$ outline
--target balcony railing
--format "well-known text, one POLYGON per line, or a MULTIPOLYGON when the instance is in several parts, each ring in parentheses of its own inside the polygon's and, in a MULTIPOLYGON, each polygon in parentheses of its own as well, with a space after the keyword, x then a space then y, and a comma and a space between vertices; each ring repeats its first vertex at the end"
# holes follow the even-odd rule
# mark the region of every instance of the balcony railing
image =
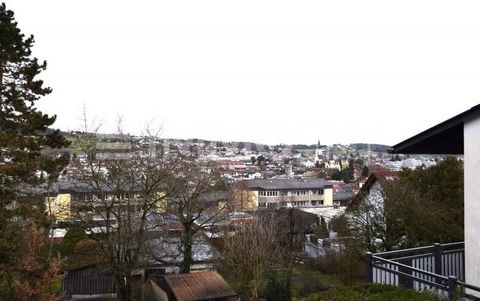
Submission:
POLYGON ((443 296, 456 297, 466 300, 480 300, 480 288, 465 283, 465 266, 464 243, 439 244, 435 244, 432 246, 378 253, 374 254, 369 252, 366 253, 366 276, 368 282, 400 286, 421 291, 429 290, 437 293, 443 296))

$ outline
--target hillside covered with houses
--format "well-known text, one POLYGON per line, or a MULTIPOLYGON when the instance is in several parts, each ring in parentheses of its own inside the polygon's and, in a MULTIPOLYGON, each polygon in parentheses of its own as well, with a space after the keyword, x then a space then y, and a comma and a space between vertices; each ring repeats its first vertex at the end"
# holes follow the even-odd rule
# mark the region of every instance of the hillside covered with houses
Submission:
MULTIPOLYGON (((102 133, 100 125, 88 121, 85 105, 81 113, 83 130, 62 131, 54 127, 58 116, 40 112, 37 102, 53 92, 38 76, 48 67, 46 63, 31 55, 35 39, 21 32, 12 10, 0 3, 0 300, 27 301, 122 300, 122 301, 479 300, 480 240, 478 238, 480 104, 393 146, 361 142, 326 145, 312 137, 312 144, 265 144, 259 142, 166 138, 147 125, 144 133, 134 135, 125 132, 120 114, 116 133, 102 133)), ((136 92, 149 85, 146 79, 154 73, 155 97, 161 89, 173 88, 163 81, 193 77, 198 90, 182 84, 175 88, 175 103, 177 94, 192 90, 197 98, 205 86, 199 79, 214 78, 215 90, 205 87, 204 95, 209 95, 221 87, 224 79, 273 75, 278 88, 284 74, 318 77, 321 72, 135 72, 133 78, 145 79, 136 92)), ((137 32, 134 29, 129 37, 148 36, 148 41, 132 45, 143 51, 127 63, 139 68, 145 58, 152 64, 157 52, 148 53, 154 32, 180 37, 176 43, 193 34, 179 26, 137 32)), ((340 134, 341 123, 349 123, 347 128, 362 138, 353 126, 363 125, 346 117, 349 106, 319 111, 318 98, 313 97, 315 112, 323 117, 337 116, 336 123, 329 125, 323 119, 310 124, 315 125, 314 133, 340 134)), ((186 123, 190 134, 205 125, 202 120, 212 118, 214 109, 197 102, 175 111, 165 110, 172 120, 186 123)), ((277 106, 265 109, 263 101, 239 106, 240 96, 232 97, 235 109, 228 107, 222 94, 222 106, 229 118, 256 113, 278 115, 277 106)), ((290 104, 281 120, 263 134, 285 134, 276 128, 294 127, 293 137, 309 122, 294 122, 290 104)), ((95 75, 106 75, 120 81, 115 82, 115 92, 132 85, 120 83, 123 73, 110 68, 95 75)), ((96 56, 107 62, 114 53, 103 53, 102 38, 95 45, 87 45, 96 56)), ((137 4, 128 7, 127 29, 134 28, 137 4)), ((224 30, 196 27, 193 36, 218 34, 224 30)), ((68 72, 53 73, 62 78, 76 68, 69 66, 89 51, 77 56, 69 53, 68 72)), ((76 79, 72 98, 91 87, 76 79)), ((128 109, 134 111, 141 106, 141 98, 129 96, 128 109)), ((75 31, 87 26, 94 16, 80 14, 83 23, 75 31)), ((102 36, 105 32, 93 26, 85 36, 102 36)), ((224 45, 218 47, 233 61, 231 52, 222 50, 231 33, 220 39, 224 45)), ((258 129, 258 126, 237 124, 238 129, 258 129)), ((380 128, 368 127, 374 137, 380 134, 380 128)), ((270 27, 259 31, 277 34, 285 30, 270 30, 270 27)), ((198 46, 180 47, 170 55, 198 46)), ((244 34, 244 30, 233 30, 235 38, 244 34)), ((222 127, 223 123, 212 120, 210 126, 222 127)), ((190 54, 180 60, 191 65, 190 54)), ((189 19, 198 14, 194 8, 189 11, 189 19)), ((70 42, 57 38, 53 40, 66 45, 70 42)), ((122 37, 122 49, 130 41, 122 37)), ((160 10, 151 11, 157 20, 160 10)), ((234 91, 249 90, 239 85, 234 91)), ((83 4, 92 13, 97 11, 83 4)))

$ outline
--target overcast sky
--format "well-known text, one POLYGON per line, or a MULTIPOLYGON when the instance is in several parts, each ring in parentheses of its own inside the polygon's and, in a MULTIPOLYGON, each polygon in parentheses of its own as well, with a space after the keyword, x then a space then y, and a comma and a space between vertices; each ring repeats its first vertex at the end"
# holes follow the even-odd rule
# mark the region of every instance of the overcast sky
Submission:
POLYGON ((332 1, 246 1, 191 1, 47 0, 6 0, 7 8, 13 10, 20 27, 24 33, 35 35, 34 55, 48 62, 48 70, 40 75, 54 91, 37 105, 46 113, 59 115, 55 126, 64 130, 79 130, 82 104, 86 106, 89 115, 103 121, 102 132, 115 132, 116 116, 123 116, 125 132, 140 133, 146 124, 163 125, 163 138, 200 138, 213 140, 244 141, 273 144, 280 143, 315 143, 319 138, 323 144, 362 142, 395 144, 425 129, 466 110, 480 102, 480 1, 385 1, 338 0, 332 1))

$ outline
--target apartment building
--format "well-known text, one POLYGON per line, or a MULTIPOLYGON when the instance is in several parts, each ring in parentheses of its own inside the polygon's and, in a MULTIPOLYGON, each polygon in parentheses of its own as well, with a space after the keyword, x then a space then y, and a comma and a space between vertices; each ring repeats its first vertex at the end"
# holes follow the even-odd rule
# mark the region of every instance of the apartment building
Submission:
POLYGON ((325 206, 333 206, 333 185, 324 179, 318 178, 296 179, 286 178, 288 179, 257 179, 246 181, 245 187, 250 195, 252 202, 259 208, 299 207, 307 207, 324 205, 325 206))

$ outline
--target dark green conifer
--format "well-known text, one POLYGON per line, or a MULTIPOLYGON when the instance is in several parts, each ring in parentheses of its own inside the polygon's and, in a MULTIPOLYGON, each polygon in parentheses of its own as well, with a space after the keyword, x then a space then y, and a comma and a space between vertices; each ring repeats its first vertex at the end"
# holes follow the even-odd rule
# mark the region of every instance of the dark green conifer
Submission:
POLYGON ((50 88, 44 86, 43 81, 37 78, 41 71, 46 70, 46 62, 39 62, 37 58, 31 57, 31 51, 34 41, 33 36, 26 37, 17 26, 13 12, 2 3, 0 7, 0 275, 4 275, 0 281, 0 300, 3 292, 7 291, 13 280, 10 276, 15 275, 15 262, 26 248, 23 239, 28 224, 42 227, 43 205, 43 198, 34 196, 41 184, 50 179, 62 169, 69 160, 66 156, 51 157, 44 155, 42 151, 49 148, 60 148, 68 144, 58 130, 48 129, 54 122, 56 117, 44 114, 36 109, 35 105, 38 99, 52 92, 50 88))

